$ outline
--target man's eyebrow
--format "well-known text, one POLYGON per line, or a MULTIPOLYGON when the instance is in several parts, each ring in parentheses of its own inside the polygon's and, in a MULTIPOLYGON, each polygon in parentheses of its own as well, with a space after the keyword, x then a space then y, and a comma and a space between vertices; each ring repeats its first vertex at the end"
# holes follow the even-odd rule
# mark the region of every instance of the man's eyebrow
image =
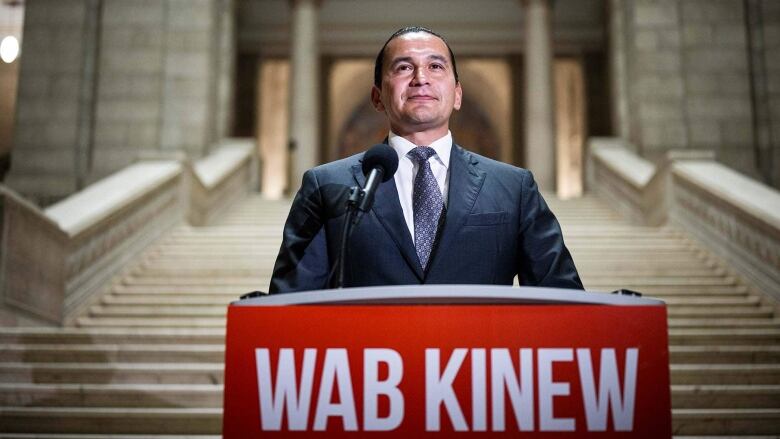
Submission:
MULTIPOLYGON (((409 56, 402 56, 400 57, 394 58, 390 64, 391 67, 396 65, 402 62, 412 62, 413 58, 409 56)), ((426 57, 430 60, 436 60, 448 64, 449 60, 444 56, 437 54, 431 54, 426 57)))

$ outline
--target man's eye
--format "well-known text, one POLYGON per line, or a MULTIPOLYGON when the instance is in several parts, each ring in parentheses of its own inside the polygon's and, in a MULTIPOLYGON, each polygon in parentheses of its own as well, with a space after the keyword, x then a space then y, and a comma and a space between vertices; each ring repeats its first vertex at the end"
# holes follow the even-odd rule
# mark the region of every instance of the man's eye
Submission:
POLYGON ((399 65, 397 68, 398 71, 406 71, 411 70, 412 67, 409 65, 399 65))
POLYGON ((435 70, 439 70, 444 69, 444 66, 440 64, 431 64, 430 68, 435 70))

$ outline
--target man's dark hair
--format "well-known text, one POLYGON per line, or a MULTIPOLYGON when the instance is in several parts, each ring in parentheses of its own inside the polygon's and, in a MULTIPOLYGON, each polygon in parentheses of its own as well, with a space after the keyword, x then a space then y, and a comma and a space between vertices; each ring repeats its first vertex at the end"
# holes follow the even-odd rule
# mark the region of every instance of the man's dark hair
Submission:
POLYGON ((375 62, 374 77, 374 85, 380 88, 382 81, 382 74, 383 64, 386 46, 393 40, 398 37, 408 33, 413 33, 422 32, 430 34, 442 40, 448 49, 456 83, 459 81, 458 76, 454 53, 443 36, 427 28, 419 26, 408 26, 400 29, 393 33, 390 38, 386 41, 378 54, 375 62))

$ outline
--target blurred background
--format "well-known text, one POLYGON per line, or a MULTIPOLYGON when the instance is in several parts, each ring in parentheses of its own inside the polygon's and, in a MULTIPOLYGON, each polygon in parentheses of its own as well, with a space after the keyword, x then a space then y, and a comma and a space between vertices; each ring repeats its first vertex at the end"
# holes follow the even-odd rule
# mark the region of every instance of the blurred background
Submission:
POLYGON ((4 55, 0 67, 0 153, 5 184, 45 206, 143 157, 181 155, 192 158, 204 156, 219 138, 238 136, 255 138, 262 164, 260 191, 277 198, 296 188, 303 169, 357 152, 383 139, 388 127, 369 102, 374 57, 391 32, 406 25, 423 25, 445 35, 457 58, 466 102, 451 124, 456 141, 484 155, 531 169, 546 188, 564 196, 577 196, 583 189, 584 150, 588 136, 617 136, 628 140, 637 154, 657 163, 669 149, 708 149, 723 163, 776 188, 780 179, 780 65, 780 13, 776 2, 765 0, 625 0, 486 1, 280 0, 3 0, 0 4, 0 28, 4 55))

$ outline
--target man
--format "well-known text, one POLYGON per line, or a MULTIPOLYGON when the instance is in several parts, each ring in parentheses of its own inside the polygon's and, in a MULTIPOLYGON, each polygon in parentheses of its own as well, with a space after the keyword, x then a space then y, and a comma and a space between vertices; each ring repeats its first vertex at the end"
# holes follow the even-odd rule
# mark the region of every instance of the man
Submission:
MULTIPOLYGON (((375 108, 386 114, 390 128, 387 143, 398 153, 399 167, 393 178, 379 185, 373 208, 352 231, 345 266, 345 286, 368 286, 402 284, 512 284, 516 275, 522 285, 583 289, 582 285, 569 252, 564 244, 559 224, 540 195, 530 172, 474 154, 455 144, 449 130, 450 114, 461 107, 462 87, 458 80, 454 54, 442 37, 427 28, 403 28, 391 36, 377 56, 371 99, 375 108)), ((284 228, 283 241, 274 269, 269 293, 323 289, 327 287, 331 269, 338 257, 347 188, 366 182, 361 167, 362 153, 351 157, 316 167, 306 172, 284 228)))

